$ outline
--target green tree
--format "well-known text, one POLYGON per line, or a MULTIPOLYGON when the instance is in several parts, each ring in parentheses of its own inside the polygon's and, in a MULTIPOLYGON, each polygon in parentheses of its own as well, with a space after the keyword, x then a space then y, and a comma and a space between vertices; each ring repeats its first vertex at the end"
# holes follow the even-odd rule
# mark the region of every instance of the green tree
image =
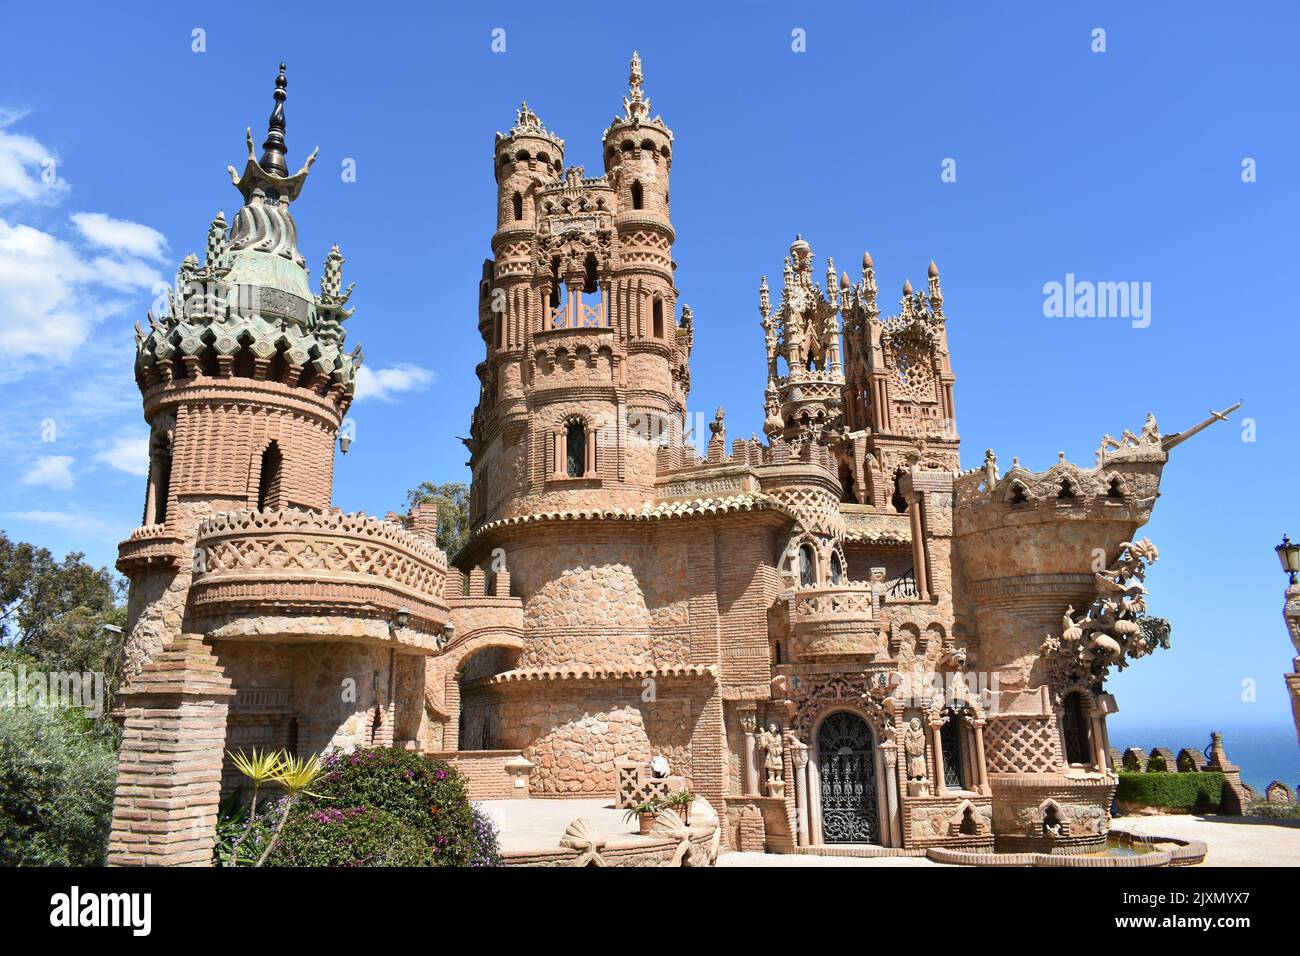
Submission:
POLYGON ((469 487, 460 481, 438 484, 425 481, 407 493, 408 506, 413 510, 416 505, 427 504, 436 505, 437 511, 436 542, 450 556, 454 556, 465 543, 469 530, 469 487))
MULTIPOLYGON (((112 804, 117 765, 116 741, 77 710, 24 707, 0 707, 0 866, 93 866, 103 864, 111 824, 112 804)), ((0 660, 0 668, 12 665, 13 659, 0 660)))
POLYGON ((48 550, 23 542, 14 542, 0 530, 0 643, 23 651, 46 669, 74 671, 103 670, 108 678, 114 678, 121 653, 121 630, 125 623, 125 608, 118 605, 123 589, 120 581, 106 568, 97 569, 85 562, 82 552, 69 553, 60 563, 48 550))

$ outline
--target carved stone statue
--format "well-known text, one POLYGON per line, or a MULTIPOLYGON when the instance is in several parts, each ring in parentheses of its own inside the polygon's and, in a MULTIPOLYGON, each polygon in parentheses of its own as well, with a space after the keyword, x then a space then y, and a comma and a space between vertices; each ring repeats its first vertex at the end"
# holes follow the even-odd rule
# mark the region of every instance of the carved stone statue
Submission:
POLYGON ((915 796, 928 796, 928 780, 925 753, 925 733, 919 718, 913 716, 903 736, 904 748, 905 752, 909 794, 915 796))
POLYGON ((766 778, 767 795, 779 797, 784 796, 783 765, 783 746, 781 733, 776 723, 772 721, 766 731, 759 735, 758 742, 765 752, 764 767, 766 778))

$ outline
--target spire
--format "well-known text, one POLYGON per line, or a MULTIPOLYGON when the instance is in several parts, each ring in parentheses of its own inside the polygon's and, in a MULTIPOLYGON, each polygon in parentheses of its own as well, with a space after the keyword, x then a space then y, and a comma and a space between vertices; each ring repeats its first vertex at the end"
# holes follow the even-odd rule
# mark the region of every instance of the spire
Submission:
POLYGON ((638 53, 634 51, 630 64, 629 73, 629 91, 623 102, 626 120, 638 122, 649 117, 650 103, 649 99, 644 96, 642 88, 643 78, 642 64, 638 53))
POLYGON ((286 96, 286 64, 282 61, 279 66, 279 72, 275 82, 274 98, 275 104, 269 119, 267 137, 263 145, 263 154, 260 160, 260 165, 266 172, 281 176, 288 176, 288 170, 284 160, 287 150, 284 137, 285 128, 285 116, 283 106, 286 96))

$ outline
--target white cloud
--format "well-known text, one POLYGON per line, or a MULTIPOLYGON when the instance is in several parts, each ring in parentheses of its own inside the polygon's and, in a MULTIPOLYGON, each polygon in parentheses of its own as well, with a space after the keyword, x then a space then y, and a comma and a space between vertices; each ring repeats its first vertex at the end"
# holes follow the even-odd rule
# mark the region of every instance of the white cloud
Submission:
POLYGON ((112 250, 123 255, 157 259, 162 259, 167 245, 165 236, 156 230, 143 224, 113 218, 101 213, 79 212, 71 215, 71 219, 83 237, 93 245, 112 250))
POLYGON ((36 359, 67 361, 85 341, 96 323, 133 305, 143 314, 147 306, 139 296, 165 280, 155 267, 167 248, 164 235, 147 226, 94 212, 79 212, 71 215, 71 224, 56 234, 24 223, 14 212, 37 203, 56 204, 68 193, 69 185, 58 177, 52 150, 33 138, 12 132, 10 128, 24 117, 22 113, 0 108, 0 206, 13 205, 8 219, 0 218, 0 379, 16 369, 22 376, 31 370, 23 360, 36 359))
POLYGON ((92 535, 96 537, 106 537, 115 540, 122 536, 123 525, 106 521, 96 516, 64 511, 44 510, 31 510, 16 512, 7 512, 0 516, 7 520, 54 526, 67 531, 92 535))
POLYGON ((36 485, 55 490, 70 490, 75 484, 75 479, 70 470, 74 457, 65 455, 49 455, 40 457, 35 465, 21 477, 21 483, 28 485, 36 485))
POLYGON ((0 205, 19 202, 53 203, 59 201, 69 190, 68 183, 57 175, 58 166, 53 151, 31 137, 10 132, 6 129, 22 118, 26 114, 0 109, 0 205))
POLYGON ((95 323, 107 316, 121 311, 127 303, 112 295, 105 294, 105 289, 137 294, 162 281, 161 273, 136 259, 84 258, 73 246, 51 234, 20 223, 12 225, 0 217, 0 359, 12 360, 31 355, 66 360, 85 341, 95 323))
POLYGON ((424 390, 436 381, 436 373, 431 370, 411 364, 400 363, 392 367, 372 370, 369 366, 363 366, 358 370, 356 382, 355 400, 375 399, 388 402, 395 401, 398 393, 424 390))
POLYGON ((149 440, 147 436, 138 437, 118 437, 111 446, 95 456, 97 460, 129 474, 139 476, 147 476, 149 468, 148 457, 149 440))

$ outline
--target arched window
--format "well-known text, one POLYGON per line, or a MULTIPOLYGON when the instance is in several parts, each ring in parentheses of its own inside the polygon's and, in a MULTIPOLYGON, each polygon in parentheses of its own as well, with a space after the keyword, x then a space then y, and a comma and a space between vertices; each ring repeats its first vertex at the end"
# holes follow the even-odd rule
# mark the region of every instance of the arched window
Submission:
POLYGON ((1107 494, 1107 498, 1118 499, 1123 499, 1123 487, 1118 477, 1112 477, 1109 483, 1107 494))
POLYGON ((639 180, 633 182, 631 186, 631 193, 632 209, 639 210, 643 208, 643 186, 639 180))
POLYGON ((664 338, 664 314, 663 303, 661 299, 657 298, 653 300, 652 311, 652 326, 654 338, 664 338))
POLYGON ((571 421, 566 427, 566 473, 568 477, 583 477, 586 473, 587 438, 585 422, 580 421, 571 421))
POLYGON ((891 499, 891 503, 897 513, 903 513, 907 511, 908 504, 906 499, 901 490, 901 484, 904 472, 901 470, 896 473, 894 483, 894 491, 891 499))
POLYGON ((1067 763, 1091 765, 1093 756, 1090 740, 1088 710, 1084 696, 1081 692, 1075 691, 1066 695, 1062 702, 1061 727, 1067 763))
POLYGON ((815 583, 814 559, 812 549, 809 545, 805 544, 799 547, 799 571, 801 587, 812 587, 815 583))
POLYGON ((1010 504, 1015 505, 1027 504, 1030 500, 1023 485, 1016 481, 1012 488, 1012 494, 1010 500, 1010 504))
POLYGON ((522 220, 523 216, 523 199, 522 194, 516 191, 512 197, 513 218, 517 221, 522 220))
POLYGON ((944 785, 947 789, 956 790, 965 789, 964 782, 961 736, 962 729, 960 714, 952 713, 940 731, 944 785))
POLYGON ((855 479, 851 462, 841 462, 839 469, 839 478, 841 486, 841 501, 845 503, 856 503, 855 479))
POLYGON ((598 290, 597 261, 596 256, 592 253, 588 253, 585 259, 584 268, 584 285, 583 290, 584 294, 596 293, 598 290))
POLYGON ((843 583, 844 576, 843 571, 843 564, 838 551, 832 551, 830 563, 830 571, 831 583, 837 586, 843 583))
POLYGON ((150 468, 147 492, 145 524, 161 524, 166 522, 170 485, 172 458, 171 442, 165 431, 157 431, 151 441, 150 468))
POLYGON ((1060 499, 1072 499, 1078 497, 1071 482, 1067 479, 1063 479, 1060 483, 1057 497, 1060 499))
POLYGON ((277 443, 272 441, 262 454, 259 480, 257 506, 258 510, 275 509, 281 507, 281 492, 283 459, 277 443))

